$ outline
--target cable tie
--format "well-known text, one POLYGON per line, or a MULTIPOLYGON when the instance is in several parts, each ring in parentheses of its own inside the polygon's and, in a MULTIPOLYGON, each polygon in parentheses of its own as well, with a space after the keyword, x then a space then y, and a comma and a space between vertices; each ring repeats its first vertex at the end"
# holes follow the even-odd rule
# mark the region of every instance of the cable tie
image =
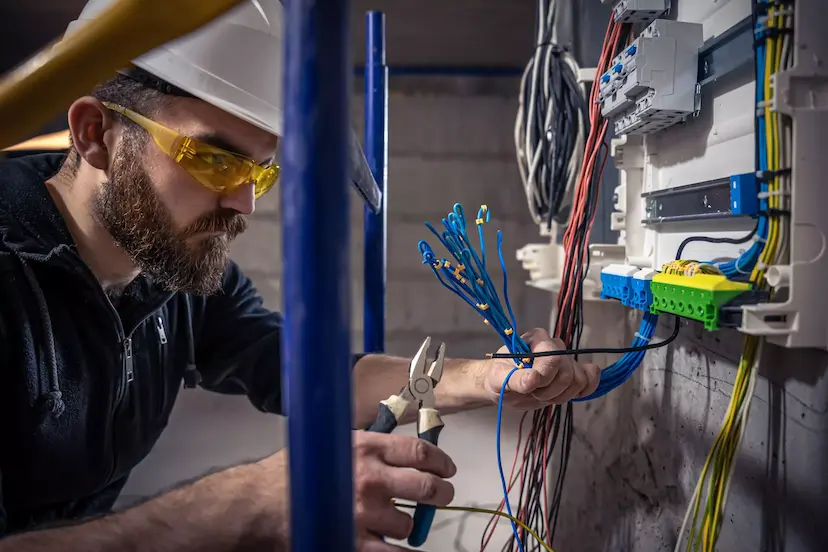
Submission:
POLYGON ((790 196, 790 190, 785 190, 779 189, 781 190, 776 190, 765 192, 761 192, 757 194, 757 199, 766 199, 770 197, 783 196, 790 196))
POLYGON ((765 271, 771 265, 768 265, 762 262, 757 262, 756 267, 757 269, 761 271, 765 271))
POLYGON ((646 343, 648 343, 652 340, 650 339, 652 338, 641 335, 637 330, 634 335, 636 338, 640 339, 646 343))
POLYGON ((744 275, 750 275, 751 272, 746 272, 741 269, 739 265, 739 260, 738 258, 734 264, 734 268, 737 273, 744 275))
POLYGON ((771 170, 764 170, 756 171, 755 175, 758 180, 764 182, 768 182, 780 176, 790 176, 792 172, 792 168, 781 168, 783 169, 771 170))
POLYGON ((754 235, 752 238, 753 241, 758 242, 762 244, 764 244, 766 243, 766 239, 756 234, 754 234, 754 235))

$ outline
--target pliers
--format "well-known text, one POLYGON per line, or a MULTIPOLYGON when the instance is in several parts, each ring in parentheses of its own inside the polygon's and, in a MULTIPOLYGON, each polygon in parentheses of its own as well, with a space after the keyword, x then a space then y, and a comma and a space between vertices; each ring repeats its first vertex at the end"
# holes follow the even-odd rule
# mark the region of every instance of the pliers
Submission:
MULTIPOLYGON (((417 425, 418 437, 438 446, 438 438, 444 424, 436 407, 434 389, 442 377, 445 354, 445 342, 438 346, 434 359, 426 370, 426 360, 431 342, 431 338, 427 336, 418 351, 411 361, 409 369, 409 380, 398 395, 392 395, 387 399, 380 402, 377 420, 367 430, 372 432, 387 433, 393 432, 410 403, 416 399, 419 405, 417 425)), ((408 539, 409 546, 420 546, 424 543, 429 533, 436 510, 435 506, 424 504, 416 504, 413 529, 408 539)))

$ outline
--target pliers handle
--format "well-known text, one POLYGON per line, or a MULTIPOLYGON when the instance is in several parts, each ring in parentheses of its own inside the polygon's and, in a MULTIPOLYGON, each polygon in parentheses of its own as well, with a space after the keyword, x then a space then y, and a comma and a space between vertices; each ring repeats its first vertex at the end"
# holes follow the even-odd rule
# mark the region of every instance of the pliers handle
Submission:
MULTIPOLYGON (((426 370, 426 358, 432 338, 427 337, 412 360, 409 369, 409 382, 401 389, 400 393, 380 402, 377 420, 366 430, 375 432, 392 433, 411 402, 417 399, 419 407, 417 425, 418 437, 438 446, 439 435, 444 425, 436 405, 434 389, 441 379, 445 355, 445 343, 440 343, 434 359, 426 370)), ((437 509, 433 505, 417 504, 413 518, 414 526, 407 543, 412 546, 421 546, 427 538, 437 509)))

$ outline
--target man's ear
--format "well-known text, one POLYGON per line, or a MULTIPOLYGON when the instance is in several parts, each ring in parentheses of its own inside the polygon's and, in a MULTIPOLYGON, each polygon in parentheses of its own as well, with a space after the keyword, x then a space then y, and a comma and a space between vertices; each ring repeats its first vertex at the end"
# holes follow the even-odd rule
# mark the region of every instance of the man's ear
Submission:
POLYGON ((114 148, 116 136, 114 130, 115 120, 110 111, 99 101, 95 97, 85 96, 73 102, 68 111, 68 123, 73 145, 81 158, 97 169, 107 171, 111 162, 110 153, 114 148))

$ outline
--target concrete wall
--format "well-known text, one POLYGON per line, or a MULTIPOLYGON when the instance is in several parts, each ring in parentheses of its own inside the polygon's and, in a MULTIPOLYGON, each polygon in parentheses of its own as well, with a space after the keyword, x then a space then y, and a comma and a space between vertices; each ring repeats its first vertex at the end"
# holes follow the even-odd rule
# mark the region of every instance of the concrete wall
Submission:
MULTIPOLYGON (((420 263, 415 243, 429 235, 422 222, 437 222, 458 201, 471 209, 484 202, 494 210, 495 225, 504 229, 516 313, 523 326, 548 325, 551 296, 521 285, 522 270, 512 259, 514 249, 538 239, 535 229, 526 223, 524 198, 513 162, 512 128, 515 109, 514 91, 517 83, 470 83, 467 79, 397 82, 390 104, 388 351, 410 355, 426 332, 447 342, 451 355, 480 355, 497 345, 491 334, 460 300, 449 296, 420 263)), ((741 337, 726 332, 712 336, 689 324, 673 347, 650 353, 641 369, 625 386, 605 399, 576 407, 576 431, 555 549, 561 551, 670 551, 703 462, 721 423, 734 379, 741 337)), ((826 355, 810 352, 790 352, 771 348, 763 365, 747 431, 738 460, 719 549, 728 552, 825 550, 826 532, 822 519, 828 510, 826 416, 826 355)), ((255 413, 245 400, 189 391, 183 393, 170 427, 155 451, 135 472, 123 500, 155 493, 161 488, 216 467, 263 455, 284 445, 283 420, 255 413)), ((456 504, 495 506, 501 500, 494 453, 494 411, 447 417, 442 443, 458 464, 456 504)), ((233 255, 255 279, 270 306, 278 309, 281 278, 277 194, 262 200, 249 232, 237 242, 233 255)), ((487 516, 440 513, 427 549, 435 551, 477 551, 487 516)), ((588 304, 586 314, 592 344, 623 346, 629 342, 635 326, 619 308, 588 304)), ((352 234, 355 347, 359 346, 361 307, 361 209, 354 195, 352 234)), ((433 63, 439 50, 421 30, 398 55, 401 63, 416 63, 418 50, 433 63)), ((465 20, 458 14, 471 13, 473 2, 459 2, 454 26, 495 25, 506 16, 496 11, 465 20)), ((581 6, 580 17, 596 32, 581 38, 586 53, 602 38, 603 23, 590 19, 598 8, 581 6)), ((517 416, 504 421, 503 455, 514 449, 517 416)), ((442 63, 463 62, 462 43, 453 42, 442 63)), ((502 543, 509 530, 502 522, 494 543, 502 543)), ((502 3, 532 15, 524 2, 502 3)), ((469 47, 466 59, 479 62, 478 48, 469 47)), ((492 50, 522 49, 511 40, 492 50)), ((434 17, 409 11, 406 16, 409 21, 434 17)), ((354 101, 354 121, 361 119, 359 94, 354 101)), ((524 17, 526 33, 531 33, 531 18, 524 17)), ((443 27, 435 36, 454 36, 443 27)))

